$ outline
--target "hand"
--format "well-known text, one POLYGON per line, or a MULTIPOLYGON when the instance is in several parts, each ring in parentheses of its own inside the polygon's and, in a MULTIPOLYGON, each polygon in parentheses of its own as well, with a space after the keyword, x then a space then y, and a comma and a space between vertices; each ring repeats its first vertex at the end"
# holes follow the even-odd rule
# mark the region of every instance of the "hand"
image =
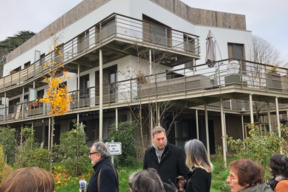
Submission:
POLYGON ((178 189, 174 183, 169 179, 169 182, 172 184, 170 184, 163 182, 165 190, 167 191, 165 192, 176 192, 178 189))
POLYGON ((178 176, 176 179, 177 184, 178 182, 179 188, 180 190, 184 190, 185 185, 187 181, 183 176, 178 176))

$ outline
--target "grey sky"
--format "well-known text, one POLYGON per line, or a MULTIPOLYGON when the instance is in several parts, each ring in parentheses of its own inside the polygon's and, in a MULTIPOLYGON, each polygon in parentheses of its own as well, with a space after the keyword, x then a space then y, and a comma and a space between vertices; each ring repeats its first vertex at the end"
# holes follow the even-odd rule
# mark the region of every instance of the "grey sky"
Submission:
MULTIPOLYGON (((226 12, 242 14, 246 15, 247 30, 252 30, 253 35, 257 35, 269 41, 273 46, 279 50, 281 54, 281 58, 285 63, 288 62, 288 0, 200 0, 181 0, 185 3, 192 7, 226 12)), ((0 0, 0 41, 22 30, 29 30, 34 32, 38 32, 69 10, 82 1, 82 0, 22 0, 0 0)))

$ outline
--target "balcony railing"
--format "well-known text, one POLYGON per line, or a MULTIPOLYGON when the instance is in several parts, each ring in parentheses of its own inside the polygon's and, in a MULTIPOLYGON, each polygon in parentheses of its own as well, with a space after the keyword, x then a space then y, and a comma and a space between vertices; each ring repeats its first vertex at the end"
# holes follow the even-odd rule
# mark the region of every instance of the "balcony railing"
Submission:
POLYGON ((196 55, 200 55, 199 37, 195 35, 172 29, 167 29, 167 27, 159 26, 155 24, 147 23, 143 21, 117 14, 113 14, 82 33, 64 44, 62 44, 60 49, 63 55, 63 57, 52 52, 21 71, 9 75, 0 79, 0 92, 6 90, 4 89, 15 87, 32 80, 41 77, 49 72, 49 67, 44 67, 44 64, 49 61, 63 62, 65 66, 71 60, 87 51, 102 45, 114 38, 135 44, 140 44, 150 46, 156 46, 163 49, 163 48, 180 52, 187 54, 196 55))
MULTIPOLYGON (((263 94, 266 96, 283 94, 288 96, 288 84, 287 69, 279 67, 273 73, 268 71, 274 66, 247 61, 230 59, 216 62, 213 68, 209 68, 206 64, 198 65, 194 68, 189 68, 181 69, 125 80, 110 84, 103 84, 103 101, 104 107, 108 105, 112 106, 119 104, 132 105, 140 101, 143 103, 163 99, 160 101, 171 101, 176 100, 178 95, 184 99, 189 97, 193 98, 193 94, 198 93, 207 93, 217 91, 215 94, 221 94, 220 90, 230 90, 234 89, 243 90, 248 90, 247 94, 254 92, 257 94, 263 94)), ((49 114, 50 110, 49 106, 35 102, 23 103, 18 105, 0 108, 0 120, 4 120, 5 116, 6 121, 22 119, 49 114)), ((74 101, 69 106, 71 112, 81 109, 86 110, 98 110, 99 100, 99 86, 78 90, 70 92, 74 101)), ((249 110, 248 102, 244 100, 226 100, 224 103, 224 109, 236 112, 249 110)), ((220 106, 218 102, 209 104, 209 108, 219 109, 220 106)), ((276 107, 272 103, 270 109, 272 110, 276 107)), ((279 107, 285 107, 286 105, 280 104, 279 107)), ((265 106, 262 110, 266 110, 265 106)))

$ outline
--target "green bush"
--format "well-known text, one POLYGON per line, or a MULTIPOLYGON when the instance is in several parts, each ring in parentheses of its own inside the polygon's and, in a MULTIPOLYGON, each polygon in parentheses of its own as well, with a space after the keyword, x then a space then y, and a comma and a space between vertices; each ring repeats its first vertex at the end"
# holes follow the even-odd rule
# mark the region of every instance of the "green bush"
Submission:
POLYGON ((71 175, 78 175, 89 172, 89 166, 86 164, 90 164, 89 153, 89 149, 86 143, 87 138, 85 133, 84 131, 84 127, 81 127, 81 125, 75 123, 74 125, 75 129, 73 129, 70 131, 66 133, 62 133, 60 137, 60 145, 56 146, 55 147, 56 150, 59 157, 62 161, 64 165, 67 170, 67 173, 71 175))
POLYGON ((16 168, 29 167, 39 167, 44 169, 49 170, 49 151, 46 149, 41 149, 39 143, 35 142, 34 134, 34 130, 28 127, 26 127, 21 130, 22 144, 16 148, 15 165, 16 168))
POLYGON ((0 145, 0 184, 2 180, 2 171, 5 165, 4 155, 3 151, 3 147, 4 146, 0 145))
POLYGON ((0 130, 0 143, 3 147, 3 152, 6 159, 7 157, 7 164, 8 162, 11 166, 15 161, 15 158, 16 144, 15 129, 8 127, 1 127, 0 130))
POLYGON ((50 163, 49 150, 44 148, 45 149, 37 148, 33 150, 29 150, 27 156, 27 160, 25 164, 25 167, 39 167, 44 169, 48 171, 49 171, 50 165, 50 163))
MULTIPOLYGON (((286 155, 287 151, 285 150, 285 146, 286 142, 284 138, 278 136, 277 132, 270 132, 265 136, 261 136, 260 133, 259 127, 252 124, 248 126, 250 130, 249 131, 250 136, 245 138, 244 140, 240 140, 240 139, 235 140, 231 137, 227 138, 228 142, 227 142, 231 149, 236 151, 236 157, 239 159, 249 159, 255 161, 256 161, 262 165, 265 169, 266 170, 265 177, 267 179, 270 177, 269 172, 269 164, 270 158, 273 154, 280 153, 280 151, 281 147, 286 155)), ((284 135, 288 131, 287 127, 283 127, 282 130, 282 135, 284 135)))
POLYGON ((135 164, 136 160, 136 144, 134 136, 134 130, 137 128, 137 124, 134 122, 130 122, 126 121, 128 122, 123 122, 118 124, 118 130, 116 130, 115 125, 116 124, 111 125, 110 128, 108 135, 108 141, 114 140, 114 142, 121 142, 122 148, 122 154, 118 156, 117 157, 115 163, 116 166, 130 166, 135 164))

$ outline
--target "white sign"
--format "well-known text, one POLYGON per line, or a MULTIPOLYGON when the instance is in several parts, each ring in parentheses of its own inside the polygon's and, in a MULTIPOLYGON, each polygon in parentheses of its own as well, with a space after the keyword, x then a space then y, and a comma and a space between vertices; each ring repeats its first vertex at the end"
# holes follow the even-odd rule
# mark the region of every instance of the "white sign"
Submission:
POLYGON ((121 142, 107 142, 106 145, 108 146, 110 153, 110 155, 121 155, 122 153, 122 147, 121 142))

